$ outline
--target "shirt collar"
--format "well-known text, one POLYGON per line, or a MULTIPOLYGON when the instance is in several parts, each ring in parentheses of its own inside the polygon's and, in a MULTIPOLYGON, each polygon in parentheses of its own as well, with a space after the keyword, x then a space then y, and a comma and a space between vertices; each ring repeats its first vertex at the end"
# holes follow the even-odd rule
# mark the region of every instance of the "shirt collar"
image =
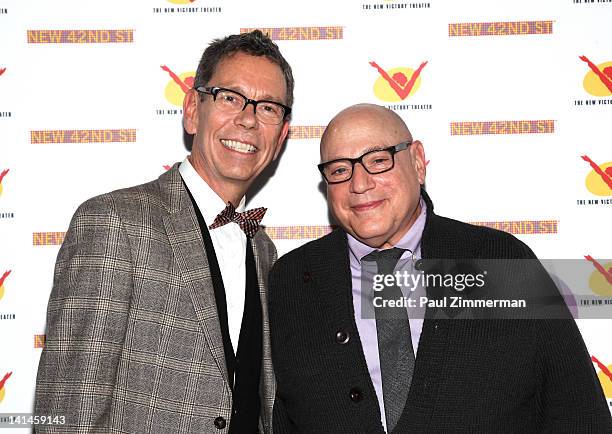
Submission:
MULTIPOLYGON (((193 167, 186 157, 179 167, 179 172, 185 183, 192 195, 207 225, 212 224, 217 216, 227 205, 222 199, 201 177, 193 167)), ((243 212, 245 207, 245 197, 243 196, 236 210, 238 212, 243 212)))
MULTIPOLYGON (((420 197, 420 205, 421 209, 419 215, 413 224, 406 233, 394 247, 409 250, 414 253, 415 253, 420 246, 422 235, 425 225, 427 208, 424 200, 420 197)), ((351 235, 347 233, 350 254, 360 263, 362 258, 377 249, 369 246, 363 243, 351 235)))

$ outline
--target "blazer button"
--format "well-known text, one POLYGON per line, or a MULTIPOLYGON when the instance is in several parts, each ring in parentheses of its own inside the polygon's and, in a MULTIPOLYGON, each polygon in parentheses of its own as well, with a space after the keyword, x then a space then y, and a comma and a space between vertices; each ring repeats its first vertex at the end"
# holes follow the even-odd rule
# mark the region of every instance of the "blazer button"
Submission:
POLYGON ((215 427, 221 430, 222 428, 223 430, 226 426, 226 421, 223 417, 219 416, 220 417, 215 418, 214 423, 215 427))
POLYGON ((350 391, 350 399, 354 402, 358 402, 362 400, 363 396, 363 394, 360 388, 356 387, 352 387, 350 391))
POLYGON ((420 259, 416 261, 414 266, 416 270, 423 271, 424 267, 424 261, 421 259, 420 259))
POLYGON ((336 334, 336 342, 339 344, 344 344, 348 343, 350 338, 348 333, 347 332, 343 330, 339 330, 336 334))
POLYGON ((303 282, 306 283, 311 281, 311 274, 307 271, 305 271, 303 275, 303 282))

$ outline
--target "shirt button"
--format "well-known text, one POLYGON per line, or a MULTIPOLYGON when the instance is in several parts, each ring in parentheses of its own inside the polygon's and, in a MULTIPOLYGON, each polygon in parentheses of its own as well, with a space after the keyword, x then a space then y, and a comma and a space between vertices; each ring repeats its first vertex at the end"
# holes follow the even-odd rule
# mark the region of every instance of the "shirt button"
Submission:
POLYGON ((356 387, 352 387, 350 391, 350 399, 354 402, 358 402, 362 400, 363 396, 363 394, 360 388, 356 387))
POLYGON ((348 343, 350 338, 348 333, 347 332, 343 330, 339 330, 336 334, 336 342, 339 344, 344 344, 348 343))
POLYGON ((226 426, 226 421, 223 417, 219 416, 220 417, 215 418, 214 423, 215 427, 221 430, 222 428, 223 430, 226 426))
POLYGON ((303 275, 303 282, 306 283, 311 281, 311 276, 309 272, 307 270, 303 275))

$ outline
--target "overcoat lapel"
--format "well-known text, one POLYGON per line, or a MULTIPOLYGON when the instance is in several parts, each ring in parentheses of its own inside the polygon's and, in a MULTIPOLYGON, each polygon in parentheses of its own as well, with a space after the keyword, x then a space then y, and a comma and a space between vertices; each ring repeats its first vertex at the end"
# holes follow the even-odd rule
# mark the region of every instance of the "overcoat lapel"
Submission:
MULTIPOLYGON (((436 401, 436 397, 443 392, 444 373, 448 347, 447 342, 450 328, 453 324, 453 320, 438 320, 433 317, 431 308, 427 307, 420 337, 412 381, 406 405, 393 433, 413 432, 419 426, 427 426, 431 418, 436 401)), ((427 206, 427 219, 421 242, 421 255, 428 266, 420 268, 427 272, 431 264, 435 264, 437 259, 443 259, 455 257, 458 252, 442 248, 439 242, 439 238, 444 236, 439 217, 433 214, 433 203, 423 188, 421 194, 427 206)), ((427 296, 431 297, 430 290, 426 288, 427 296)), ((454 246, 459 251, 463 246, 454 246)))
POLYGON ((328 241, 318 249, 307 250, 307 260, 312 270, 305 270, 304 280, 313 279, 319 292, 320 299, 327 314, 326 318, 341 318, 349 320, 353 312, 352 295, 352 287, 346 233, 340 230, 335 230, 328 241))
MULTIPOLYGON (((347 349, 351 353, 346 357, 354 362, 354 369, 347 373, 355 384, 361 383, 365 387, 364 396, 373 397, 360 403, 362 413, 367 416, 368 421, 381 421, 375 390, 369 375, 369 371, 361 343, 356 323, 352 295, 352 282, 348 252, 348 242, 346 232, 336 229, 329 237, 324 238, 325 242, 316 244, 306 252, 306 261, 311 270, 305 270, 304 278, 305 282, 311 281, 314 289, 318 291, 316 298, 320 301, 326 321, 325 327, 333 337, 339 330, 347 331, 352 339, 356 339, 360 344, 351 346, 347 349)), ((383 433, 382 424, 374 422, 375 433, 383 433)))

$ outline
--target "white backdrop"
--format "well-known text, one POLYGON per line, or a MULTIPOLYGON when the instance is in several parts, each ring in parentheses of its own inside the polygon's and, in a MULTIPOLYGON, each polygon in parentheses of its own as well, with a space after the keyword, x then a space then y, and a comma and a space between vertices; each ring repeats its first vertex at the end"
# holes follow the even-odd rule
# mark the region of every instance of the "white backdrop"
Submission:
MULTIPOLYGON (((250 199, 250 205, 270 208, 263 222, 281 254, 329 231, 330 222, 318 172, 318 139, 323 128, 338 110, 359 101, 383 104, 395 109, 425 146, 428 163, 427 186, 439 214, 512 232, 530 246, 540 258, 584 260, 583 291, 612 304, 612 286, 584 255, 590 255, 607 270, 611 268, 612 174, 604 171, 612 166, 612 67, 612 6, 612 1, 558 0, 495 2, 480 0, 409 2, 399 0, 325 1, 172 0, 81 2, 66 0, 0 1, 0 175, 0 248, 0 302, 0 379, 12 372, 0 389, 0 413, 31 412, 37 365, 44 337, 45 314, 55 258, 73 211, 90 196, 155 179, 169 165, 186 157, 181 122, 182 91, 162 65, 189 83, 204 48, 214 38, 252 28, 268 29, 292 66, 296 82, 292 133, 278 164, 271 168, 250 199), (402 87, 425 61, 412 90, 395 91, 369 62, 375 62, 402 87), (585 54, 602 76, 579 58, 585 54)), ((591 355, 612 370, 612 349, 609 338, 611 319, 581 319, 579 324, 591 355)), ((612 380, 595 364, 607 398, 612 406, 612 380)), ((578 317, 597 316, 594 306, 579 306, 578 317)))

